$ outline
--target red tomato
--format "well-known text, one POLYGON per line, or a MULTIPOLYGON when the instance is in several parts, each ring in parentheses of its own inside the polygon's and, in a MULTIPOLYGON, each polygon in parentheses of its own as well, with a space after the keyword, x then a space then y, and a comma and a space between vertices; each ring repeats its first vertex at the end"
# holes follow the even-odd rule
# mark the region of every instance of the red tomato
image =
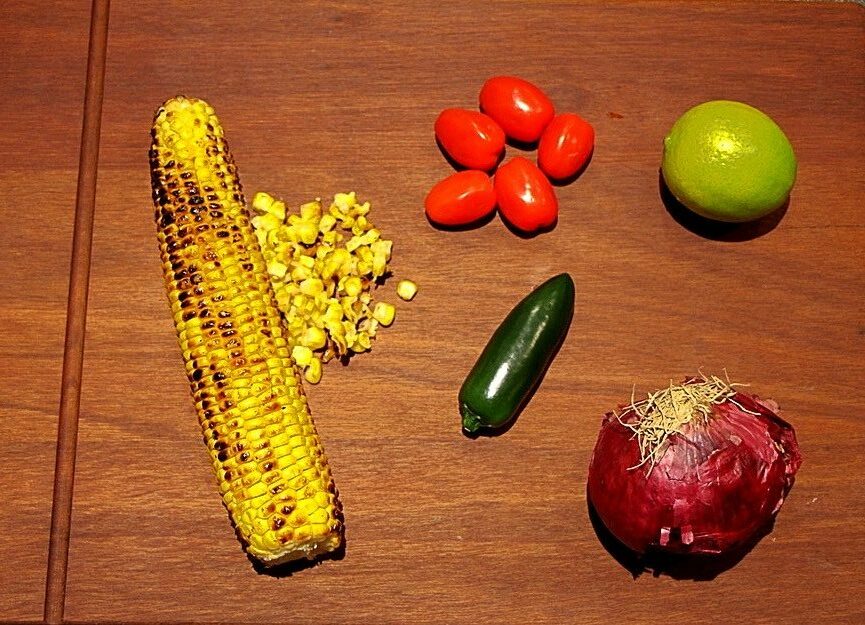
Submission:
POLYGON ((499 209, 503 216, 511 225, 524 232, 530 233, 551 227, 555 224, 558 213, 558 204, 554 189, 543 173, 530 161, 523 157, 514 157, 498 169, 495 176, 494 187, 499 209))
POLYGON ((458 226, 470 224, 490 214, 495 208, 496 196, 492 180, 485 172, 476 170, 466 170, 454 174, 438 182, 430 191, 425 200, 425 209, 427 217, 434 223, 443 226, 458 226))
POLYGON ((559 180, 569 178, 578 172, 587 161, 593 149, 594 143, 594 130, 592 126, 576 114, 566 113, 555 117, 543 132, 538 146, 538 164, 541 170, 551 178, 559 180))
POLYGON ((479 98, 481 110, 500 125, 508 137, 522 142, 533 143, 539 139, 544 129, 554 117, 555 112, 552 102, 538 87, 523 79, 510 76, 497 76, 487 80, 481 89, 479 98))
POLYGON ((435 122, 435 134, 443 148, 451 158, 460 164, 471 169, 490 170, 496 165, 505 146, 505 134, 499 125, 488 116, 476 111, 456 108, 450 108, 441 112, 435 122))

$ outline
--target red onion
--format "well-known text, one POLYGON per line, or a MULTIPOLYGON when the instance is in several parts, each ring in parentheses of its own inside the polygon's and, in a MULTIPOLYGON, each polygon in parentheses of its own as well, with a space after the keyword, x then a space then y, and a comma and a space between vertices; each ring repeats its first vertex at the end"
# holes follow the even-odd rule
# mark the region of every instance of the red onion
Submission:
POLYGON ((740 391, 723 379, 702 377, 688 379, 680 386, 672 386, 605 416, 589 468, 588 497, 604 526, 623 544, 640 554, 656 550, 685 554, 725 554, 745 545, 772 522, 792 485, 801 460, 793 428, 774 413, 778 405, 740 391))

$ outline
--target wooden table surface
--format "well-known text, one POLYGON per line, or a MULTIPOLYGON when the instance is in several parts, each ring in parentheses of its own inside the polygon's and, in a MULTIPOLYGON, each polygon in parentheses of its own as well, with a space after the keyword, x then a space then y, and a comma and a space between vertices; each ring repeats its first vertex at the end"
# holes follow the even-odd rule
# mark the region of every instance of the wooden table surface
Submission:
MULTIPOLYGON (((115 0, 110 10, 93 238, 89 294, 72 517, 65 583, 45 619, 70 622, 337 623, 862 623, 865 616, 858 594, 865 579, 865 490, 862 486, 865 328, 863 250, 865 243, 865 10, 853 4, 637 2, 586 5, 566 2, 226 2, 192 3, 115 0), (161 280, 152 215, 147 157, 152 112, 163 100, 178 93, 205 98, 217 107, 249 195, 264 189, 294 204, 348 189, 373 202, 373 220, 394 243, 394 274, 420 283, 416 301, 399 304, 396 323, 348 367, 327 366, 322 383, 307 391, 346 508, 347 546, 344 557, 281 578, 257 573, 242 552, 219 500, 189 395, 161 280), (740 563, 708 581, 630 574, 605 548, 591 527, 585 496, 587 466, 602 414, 630 395, 697 371, 729 372, 779 402, 798 435, 805 463, 772 531, 740 563), (473 105, 483 79, 501 73, 521 75, 544 87, 560 109, 577 111, 596 126, 597 146, 591 165, 577 181, 558 190, 562 211, 555 231, 528 240, 515 237, 497 219, 477 230, 449 234, 430 227, 421 211, 429 186, 451 171, 433 142, 432 122, 441 108, 473 105), (665 204, 657 179, 662 136, 679 114, 696 103, 717 98, 743 100, 769 113, 787 131, 799 159, 798 180, 786 214, 723 234, 691 226, 665 204), (511 430, 497 438, 466 439, 459 431, 455 392, 488 336, 517 299, 549 275, 568 270, 577 285, 577 309, 568 339, 534 399, 511 430)), ((2 390, 0 464, 0 622, 42 621, 45 587, 63 578, 46 574, 67 294, 82 116, 99 116, 99 106, 83 106, 90 4, 75 0, 48 7, 31 0, 0 6, 0 165, 6 180, 0 243, 7 254, 0 282, 2 390)), ((55 527, 54 549, 65 546, 55 527)))
POLYGON ((0 315, 6 327, 0 334, 0 427, 0 491, 5 496, 0 515, 0 619, 33 618, 42 614, 50 518, 55 443, 61 375, 70 250, 71 246, 90 9, 89 1, 68 0, 45 12, 44 2, 5 2, 0 5, 0 169, 7 191, 0 200, 0 210, 5 224, 0 230, 0 247, 4 255, 0 277, 0 315))

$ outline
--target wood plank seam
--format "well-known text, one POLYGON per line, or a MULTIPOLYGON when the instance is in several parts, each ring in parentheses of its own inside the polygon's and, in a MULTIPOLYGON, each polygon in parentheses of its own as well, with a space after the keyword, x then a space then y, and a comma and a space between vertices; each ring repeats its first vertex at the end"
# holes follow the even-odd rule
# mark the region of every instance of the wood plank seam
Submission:
POLYGON ((92 0, 85 91, 70 271, 64 351, 59 409, 50 533, 43 618, 45 623, 57 624, 62 622, 64 609, 79 415, 81 383, 89 285, 91 250, 101 123, 110 0, 92 0))

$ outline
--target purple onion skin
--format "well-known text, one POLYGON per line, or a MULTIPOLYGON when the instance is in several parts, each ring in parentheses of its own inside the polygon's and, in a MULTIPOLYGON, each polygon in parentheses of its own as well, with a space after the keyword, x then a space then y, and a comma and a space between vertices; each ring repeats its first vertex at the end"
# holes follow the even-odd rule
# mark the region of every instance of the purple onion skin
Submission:
POLYGON ((613 413, 605 415, 589 468, 588 497, 606 528, 622 543, 641 555, 651 550, 683 554, 726 554, 740 548, 771 522, 793 484, 801 459, 793 427, 775 414, 776 404, 738 391, 734 401, 758 415, 747 414, 730 401, 712 406, 713 413, 706 423, 692 422, 684 427, 683 436, 671 435, 666 451, 647 477, 648 466, 628 470, 640 462, 639 448, 633 432, 621 424, 613 413))

